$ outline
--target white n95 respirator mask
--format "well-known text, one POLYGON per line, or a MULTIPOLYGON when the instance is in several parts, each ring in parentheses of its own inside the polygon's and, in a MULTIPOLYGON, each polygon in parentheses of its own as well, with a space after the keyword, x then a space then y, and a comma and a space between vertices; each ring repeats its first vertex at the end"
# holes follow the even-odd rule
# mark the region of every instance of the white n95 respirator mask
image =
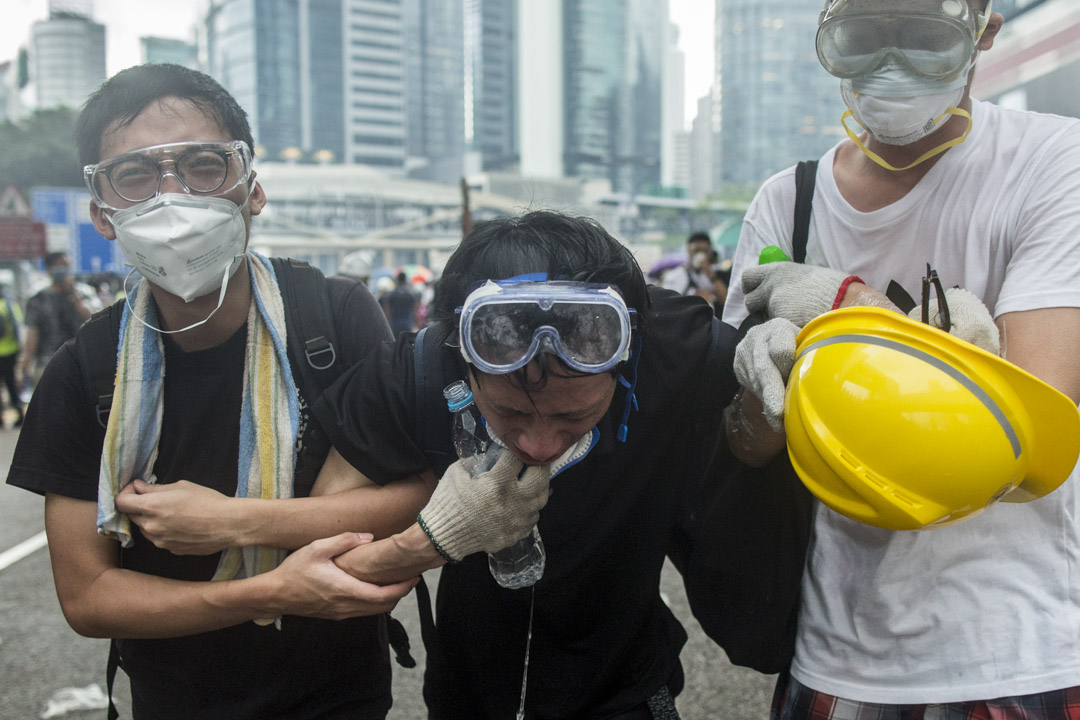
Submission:
POLYGON ((242 263, 246 247, 247 233, 242 211, 243 206, 221 197, 203 197, 180 193, 167 193, 106 216, 114 226, 118 243, 127 261, 153 284, 187 302, 221 288, 242 263))

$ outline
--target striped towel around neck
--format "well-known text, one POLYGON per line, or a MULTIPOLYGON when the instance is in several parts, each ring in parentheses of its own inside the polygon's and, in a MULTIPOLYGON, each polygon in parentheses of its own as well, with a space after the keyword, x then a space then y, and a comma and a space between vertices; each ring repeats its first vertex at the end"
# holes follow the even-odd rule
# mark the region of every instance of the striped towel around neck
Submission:
MULTIPOLYGON (((253 298, 248 312, 236 496, 268 499, 292 497, 299 410, 298 397, 287 354, 285 312, 277 280, 269 260, 251 251, 247 255, 253 298)), ((163 414, 164 355, 161 335, 130 316, 132 312, 152 326, 158 326, 156 308, 145 280, 140 280, 130 295, 122 314, 113 401, 105 437, 99 476, 97 525, 100 533, 118 539, 124 548, 132 545, 130 519, 115 509, 115 496, 136 477, 155 483, 154 469, 163 414)), ((224 551, 213 580, 226 580, 252 576, 276 568, 287 553, 279 548, 252 546, 224 551)))

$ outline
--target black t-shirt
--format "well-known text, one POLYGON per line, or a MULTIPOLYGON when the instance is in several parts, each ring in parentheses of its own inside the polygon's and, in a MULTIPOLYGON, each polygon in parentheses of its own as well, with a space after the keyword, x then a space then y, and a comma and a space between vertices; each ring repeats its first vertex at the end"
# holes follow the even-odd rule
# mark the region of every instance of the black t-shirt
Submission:
MULTIPOLYGON (((248 718, 343 719, 384 717, 391 704, 389 659, 384 616, 334 622, 286 615, 279 630, 249 622, 223 629, 180 638, 118 641, 123 667, 131 679, 134 717, 220 720, 248 718)), ((161 483, 186 479, 234 496, 237 485, 240 410, 247 326, 217 347, 190 353, 183 352, 165 335, 164 417, 154 472, 161 483)), ((12 462, 7 482, 42 494, 49 492, 95 503, 104 431, 95 419, 73 340, 55 353, 32 397, 12 462)), ((338 343, 338 363, 354 364, 390 336, 382 311, 364 286, 341 278, 328 278, 338 343)), ((154 547, 133 525, 134 545, 121 551, 121 567, 163 577, 199 581, 211 580, 220 556, 178 556, 154 547)), ((295 495, 306 496, 330 445, 301 397, 301 431, 295 495)))
MULTIPOLYGON (((694 424, 701 421, 712 434, 719 430, 719 412, 735 391, 728 328, 722 329, 723 359, 708 371, 704 370, 713 313, 703 300, 653 288, 653 307, 644 336, 636 392, 639 409, 630 413, 627 443, 618 442, 615 432, 624 410, 625 388, 617 390, 609 412, 598 426, 601 438, 586 458, 551 480, 552 497, 540 516, 539 529, 548 555, 544 577, 535 585, 535 610, 526 709, 529 718, 600 718, 641 705, 665 683, 678 693, 682 680, 678 657, 687 635, 658 595, 667 540, 693 468, 700 468, 701 444, 695 441, 694 424)), ((429 657, 424 692, 433 718, 512 718, 518 706, 529 616, 530 591, 501 589, 490 576, 483 552, 442 568, 437 603, 438 654, 429 657)), ((412 336, 403 336, 393 348, 385 346, 337 381, 315 406, 315 412, 342 456, 374 480, 384 482, 428 468, 431 464, 416 443, 412 336)), ((466 376, 457 347, 442 346, 444 383, 466 376)), ((451 453, 449 414, 435 418, 445 429, 445 449, 451 453)), ((437 332, 424 342, 439 342, 446 334, 437 332)))

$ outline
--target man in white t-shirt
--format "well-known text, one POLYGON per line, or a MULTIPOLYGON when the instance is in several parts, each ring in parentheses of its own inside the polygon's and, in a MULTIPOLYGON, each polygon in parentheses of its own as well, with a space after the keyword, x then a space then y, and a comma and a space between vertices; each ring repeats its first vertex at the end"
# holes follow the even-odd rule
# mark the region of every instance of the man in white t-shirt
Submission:
MULTIPOLYGON (((757 262, 762 247, 776 244, 790 256, 795 186, 792 168, 765 182, 746 215, 723 320, 737 326, 755 309, 799 325, 834 307, 869 304, 911 311, 929 263, 937 272, 950 294, 971 322, 951 331, 988 348, 1078 400, 1080 390, 1080 120, 1008 110, 970 99, 969 92, 977 52, 989 50, 1004 20, 982 0, 830 0, 821 15, 817 41, 819 58, 829 72, 841 78, 850 138, 825 154, 818 169, 805 265, 757 262)), ((796 649, 790 672, 780 675, 774 701, 773 718, 1068 718, 1080 701, 1080 504, 1075 469, 1070 479, 1050 495, 1024 504, 997 503, 967 522, 923 531, 892 531, 869 527, 818 505, 803 585, 796 649)), ((794 348, 794 327, 773 319, 747 338, 774 361, 743 365, 742 412, 728 413, 728 435, 738 456, 760 463, 784 449, 782 393, 794 348)))

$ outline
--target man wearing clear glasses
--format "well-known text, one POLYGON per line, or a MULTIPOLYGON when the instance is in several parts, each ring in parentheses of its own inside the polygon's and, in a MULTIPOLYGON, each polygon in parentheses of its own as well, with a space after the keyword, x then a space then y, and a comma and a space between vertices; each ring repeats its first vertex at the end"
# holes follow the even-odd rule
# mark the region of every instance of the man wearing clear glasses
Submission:
MULTIPOLYGON (((88 101, 77 122, 77 139, 96 229, 117 243, 141 279, 122 302, 115 388, 106 428, 98 424, 84 379, 82 334, 54 355, 37 388, 14 456, 8 482, 45 495, 45 521, 58 596, 67 620, 80 635, 115 638, 116 657, 130 678, 135 718, 383 718, 391 704, 385 613, 413 586, 411 581, 380 587, 358 581, 337 568, 332 557, 408 526, 431 492, 423 483, 404 481, 385 488, 364 487, 330 498, 307 498, 329 446, 308 412, 294 358, 288 352, 288 325, 279 278, 269 260, 247 250, 251 217, 260 213, 267 199, 252 170, 251 133, 244 112, 223 88, 206 75, 174 65, 147 65, 125 70, 105 83, 88 101), (178 515, 199 526, 198 540, 177 544, 163 522, 178 515), (232 499, 228 519, 207 523, 204 503, 232 499)), ((379 306, 361 284, 331 278, 326 282, 337 336, 338 363, 353 364, 390 335, 379 306)))
MULTIPOLYGON (((771 349, 772 360, 743 368, 762 396, 778 399, 755 417, 741 418, 763 432, 742 434, 747 457, 765 458, 783 447, 783 386, 794 356, 796 327, 833 308, 869 304, 905 312, 993 352, 1080 401, 1080 368, 1075 359, 1080 340, 1080 120, 1002 109, 969 96, 978 53, 990 50, 1004 20, 985 0, 829 0, 821 13, 816 42, 820 63, 840 81, 848 139, 827 152, 818 166, 805 265, 757 262, 764 245, 790 250, 796 192, 791 168, 766 181, 748 211, 734 262, 732 292, 723 319, 736 325, 750 312, 763 309, 774 319, 748 333, 746 344, 771 349), (930 266, 937 272, 949 313, 915 307, 930 266)), ((1049 496, 1024 504, 998 503, 962 523, 918 531, 892 531, 866 525, 819 506, 803 582, 796 649, 790 672, 781 675, 774 697, 774 718, 1053 718, 1074 716, 1080 692, 1080 524, 1076 523, 1080 499, 1074 476, 1049 496)), ((893 453, 917 453, 919 448, 895 447, 893 453)))

